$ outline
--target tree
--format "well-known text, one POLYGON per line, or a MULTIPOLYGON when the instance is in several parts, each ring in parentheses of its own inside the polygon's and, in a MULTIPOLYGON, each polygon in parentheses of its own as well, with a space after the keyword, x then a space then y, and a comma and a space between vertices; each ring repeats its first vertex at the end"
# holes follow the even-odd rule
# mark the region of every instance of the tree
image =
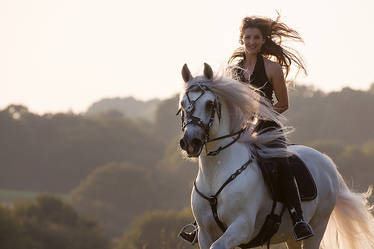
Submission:
MULTIPOLYGON (((17 203, 12 212, 14 216, 8 215, 8 217, 15 217, 17 226, 13 226, 19 240, 18 245, 10 247, 9 249, 26 249, 30 248, 37 249, 67 249, 108 249, 110 244, 108 239, 94 221, 79 216, 75 210, 69 205, 65 203, 60 199, 49 195, 40 195, 34 201, 30 202, 17 203)), ((10 236, 5 239, 12 241, 10 236)))
MULTIPOLYGON (((126 231, 115 249, 176 249, 174 248, 182 249, 193 248, 189 245, 176 237, 180 229, 186 224, 192 221, 192 215, 189 208, 186 208, 180 211, 155 211, 147 213, 137 217, 136 218, 127 232, 126 231)), ((196 245, 194 248, 198 248, 196 245)))
POLYGON ((157 198, 159 189, 157 178, 152 177, 152 172, 143 167, 128 163, 110 163, 96 169, 76 188, 72 191, 71 195, 72 203, 77 209, 86 214, 99 220, 100 223, 111 236, 117 236, 121 234, 126 226, 130 224, 133 217, 141 213, 156 207, 160 208, 165 202, 161 201, 157 198))
POLYGON ((164 210, 173 209, 179 209, 189 204, 189 197, 192 185, 192 178, 188 179, 186 174, 169 173, 164 171, 156 170, 152 170, 132 164, 123 162, 125 163, 109 163, 95 170, 76 188, 72 192, 70 196, 73 204, 78 210, 98 220, 100 224, 111 236, 115 237, 121 235, 124 229, 128 228, 134 217, 148 211, 156 209, 164 210))
POLYGON ((5 249, 20 249, 27 248, 28 240, 23 234, 22 228, 22 224, 18 221, 11 209, 0 205, 0 248, 5 249))

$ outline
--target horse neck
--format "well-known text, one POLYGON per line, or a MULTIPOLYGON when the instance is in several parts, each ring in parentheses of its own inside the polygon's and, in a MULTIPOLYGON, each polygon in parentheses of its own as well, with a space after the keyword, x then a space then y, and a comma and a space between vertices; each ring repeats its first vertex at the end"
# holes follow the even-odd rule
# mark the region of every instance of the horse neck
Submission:
MULTIPOLYGON (((202 181, 203 185, 209 189, 204 189, 210 192, 217 189, 227 178, 244 164, 248 160, 251 155, 246 144, 235 142, 235 143, 221 151, 217 156, 208 156, 204 151, 199 158, 199 170, 197 178, 197 181, 202 181)), ((230 124, 229 115, 227 107, 223 103, 221 112, 222 114, 222 118, 219 124, 215 121, 216 128, 214 125, 212 128, 217 130, 211 138, 211 139, 230 134, 230 124)), ((233 140, 232 136, 227 138, 218 140, 207 144, 207 152, 215 150, 221 146, 225 146, 233 140)))

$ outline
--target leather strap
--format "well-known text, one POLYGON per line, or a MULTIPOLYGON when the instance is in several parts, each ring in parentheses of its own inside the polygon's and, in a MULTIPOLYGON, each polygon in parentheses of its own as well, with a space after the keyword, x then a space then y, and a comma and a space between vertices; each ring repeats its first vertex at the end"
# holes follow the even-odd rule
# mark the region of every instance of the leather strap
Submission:
POLYGON ((196 185, 196 179, 194 182, 194 187, 197 193, 203 198, 209 201, 213 216, 217 224, 223 232, 225 232, 227 228, 225 224, 219 219, 217 211, 217 197, 221 192, 227 184, 228 184, 232 181, 242 172, 246 169, 249 164, 253 161, 251 157, 246 163, 245 163, 228 178, 219 189, 216 193, 215 195, 209 196, 204 195, 203 193, 199 191, 196 185))
POLYGON ((207 155, 210 156, 215 156, 219 154, 220 152, 233 144, 239 139, 241 135, 246 129, 246 127, 245 127, 240 130, 232 134, 230 134, 223 136, 215 138, 206 142, 207 143, 218 140, 237 135, 237 136, 233 141, 229 143, 224 146, 220 146, 217 150, 208 152, 207 155))

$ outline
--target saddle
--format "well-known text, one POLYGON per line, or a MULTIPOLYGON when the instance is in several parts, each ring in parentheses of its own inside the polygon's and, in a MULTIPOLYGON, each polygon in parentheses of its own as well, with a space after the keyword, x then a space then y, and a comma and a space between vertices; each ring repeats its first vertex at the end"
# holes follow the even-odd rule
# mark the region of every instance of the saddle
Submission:
MULTIPOLYGON (((317 195, 317 189, 313 177, 304 163, 296 154, 292 154, 289 159, 290 166, 294 174, 298 187, 300 195, 301 201, 310 201, 315 199, 317 195)), ((284 202, 281 198, 279 191, 281 182, 278 176, 278 167, 282 167, 282 165, 279 165, 278 161, 271 158, 258 158, 258 164, 261 170, 265 183, 269 190, 273 200, 277 201, 284 202)))

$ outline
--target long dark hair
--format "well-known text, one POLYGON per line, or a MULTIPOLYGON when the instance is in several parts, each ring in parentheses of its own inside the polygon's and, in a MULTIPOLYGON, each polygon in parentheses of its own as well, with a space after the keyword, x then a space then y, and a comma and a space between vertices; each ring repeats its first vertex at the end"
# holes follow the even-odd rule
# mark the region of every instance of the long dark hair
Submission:
MULTIPOLYGON (((307 73, 303 60, 298 52, 290 47, 282 46, 282 42, 284 38, 295 41, 303 42, 303 41, 298 32, 290 28, 285 24, 280 21, 280 16, 279 14, 274 22, 271 18, 252 16, 243 18, 240 28, 240 34, 239 43, 243 45, 244 30, 247 28, 258 28, 261 32, 265 41, 260 52, 264 57, 269 59, 273 57, 277 63, 279 63, 285 71, 286 78, 290 70, 291 63, 294 62, 298 68, 298 73, 301 69, 306 75, 307 73)), ((236 49, 228 60, 229 65, 234 63, 238 60, 243 64, 245 57, 245 51, 243 46, 236 49)))

